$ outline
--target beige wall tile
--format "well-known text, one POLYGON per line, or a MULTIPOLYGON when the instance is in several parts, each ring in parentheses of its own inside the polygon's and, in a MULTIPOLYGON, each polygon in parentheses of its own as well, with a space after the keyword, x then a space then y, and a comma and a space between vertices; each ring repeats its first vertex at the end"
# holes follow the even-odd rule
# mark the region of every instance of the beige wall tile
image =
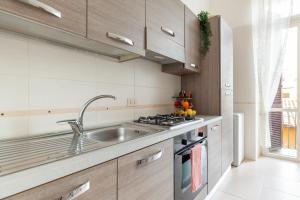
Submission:
POLYGON ((22 117, 6 118, 4 117, 0 119, 0 140, 3 139, 17 138, 21 137, 25 137, 29 135, 28 132, 28 117, 22 117))
POLYGON ((27 110, 28 108, 28 99, 29 95, 28 84, 28 79, 27 77, 17 76, 4 75, 0 75, 0 111, 15 110, 27 110))
POLYGON ((96 84, 91 82, 74 81, 42 78, 32 78, 30 81, 30 109, 42 109, 65 108, 78 108, 88 99, 96 96, 96 84))
POLYGON ((72 80, 95 81, 97 80, 96 71, 97 66, 95 65, 94 58, 93 54, 78 50, 65 47, 58 46, 40 41, 30 40, 29 43, 30 76, 52 78, 72 80))
POLYGON ((0 61, 1 59, 0 66, 0 74, 19 75, 28 75, 28 43, 27 39, 16 35, 17 34, 10 34, 6 32, 0 31, 0 61))

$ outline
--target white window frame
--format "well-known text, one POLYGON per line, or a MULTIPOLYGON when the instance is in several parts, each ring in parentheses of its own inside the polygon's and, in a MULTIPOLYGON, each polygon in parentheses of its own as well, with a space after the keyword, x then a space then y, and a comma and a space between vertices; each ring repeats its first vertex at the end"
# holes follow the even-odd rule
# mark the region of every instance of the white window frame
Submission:
MULTIPOLYGON (((291 27, 297 27, 298 29, 298 45, 297 53, 298 51, 297 67, 298 71, 297 69, 297 104, 299 107, 300 103, 300 15, 294 15, 291 22, 291 27)), ((300 128, 297 127, 300 125, 300 114, 298 111, 297 113, 297 118, 296 135, 296 139, 297 157, 297 161, 300 162, 300 128)))

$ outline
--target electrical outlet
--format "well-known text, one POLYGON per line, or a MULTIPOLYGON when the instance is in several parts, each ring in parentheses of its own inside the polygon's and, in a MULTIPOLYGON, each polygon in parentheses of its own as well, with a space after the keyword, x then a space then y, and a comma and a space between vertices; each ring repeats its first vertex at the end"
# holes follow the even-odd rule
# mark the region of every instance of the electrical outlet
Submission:
POLYGON ((134 107, 136 105, 135 102, 135 98, 127 98, 127 106, 130 107, 134 107))

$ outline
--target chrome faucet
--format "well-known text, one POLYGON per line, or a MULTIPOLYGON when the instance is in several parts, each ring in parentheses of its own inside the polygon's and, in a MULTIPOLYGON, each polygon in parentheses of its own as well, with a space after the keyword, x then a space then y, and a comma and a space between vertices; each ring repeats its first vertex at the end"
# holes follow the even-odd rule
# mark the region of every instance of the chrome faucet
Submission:
POLYGON ((71 127, 75 135, 82 135, 84 131, 83 124, 83 120, 84 114, 88 106, 93 102, 99 99, 108 98, 110 98, 116 100, 116 97, 111 95, 100 95, 95 97, 94 97, 90 99, 82 106, 79 114, 78 119, 74 119, 58 121, 57 123, 68 123, 71 127))

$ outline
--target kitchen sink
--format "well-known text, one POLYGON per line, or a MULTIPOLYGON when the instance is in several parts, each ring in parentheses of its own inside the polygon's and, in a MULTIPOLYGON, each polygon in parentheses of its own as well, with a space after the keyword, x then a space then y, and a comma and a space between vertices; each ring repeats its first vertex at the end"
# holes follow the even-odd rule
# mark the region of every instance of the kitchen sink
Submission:
POLYGON ((88 138, 89 138, 103 142, 122 142, 138 138, 139 137, 144 136, 148 134, 151 134, 152 132, 131 127, 127 127, 120 125, 111 127, 105 128, 103 128, 96 130, 89 131, 85 133, 88 138))

